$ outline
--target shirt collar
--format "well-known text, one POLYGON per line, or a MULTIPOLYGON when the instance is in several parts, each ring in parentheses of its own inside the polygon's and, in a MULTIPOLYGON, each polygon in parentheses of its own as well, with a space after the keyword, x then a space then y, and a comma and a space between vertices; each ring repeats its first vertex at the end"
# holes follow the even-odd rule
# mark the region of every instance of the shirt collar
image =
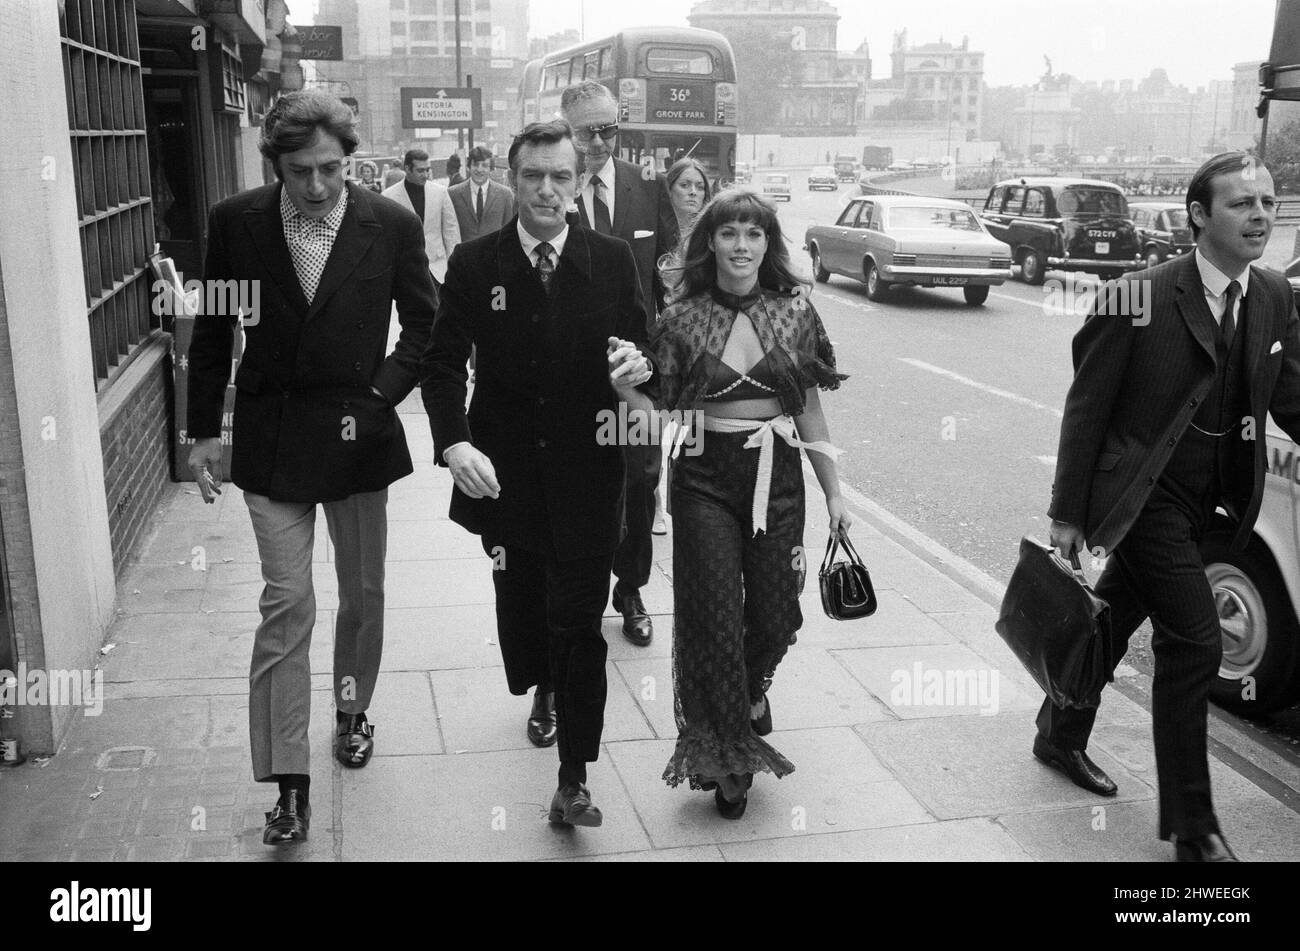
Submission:
POLYGON ((1233 277, 1228 276, 1207 259, 1198 248, 1195 252, 1195 258, 1203 286, 1208 293, 1217 298, 1223 298, 1229 284, 1233 280, 1237 280, 1241 287, 1240 297, 1245 298, 1247 294, 1250 272, 1250 268, 1248 264, 1239 276, 1233 277))
MULTIPOLYGON (((518 235, 525 254, 529 260, 530 264, 534 263, 534 253, 541 240, 531 235, 525 228, 521 220, 517 224, 518 235)), ((553 248, 557 260, 562 254, 569 231, 567 221, 562 230, 548 242, 553 248)))
POLYGON ((339 199, 333 209, 322 219, 312 219, 300 212, 293 204, 283 183, 281 189, 280 207, 282 222, 287 230, 291 225, 298 227, 307 222, 319 220, 323 221, 329 231, 337 233, 346 211, 348 195, 348 190, 346 186, 341 190, 339 199))
POLYGON ((593 180, 598 176, 607 192, 612 190, 614 182, 614 169, 612 157, 607 157, 605 164, 595 172, 588 175, 587 180, 584 186, 584 190, 593 187, 593 180))

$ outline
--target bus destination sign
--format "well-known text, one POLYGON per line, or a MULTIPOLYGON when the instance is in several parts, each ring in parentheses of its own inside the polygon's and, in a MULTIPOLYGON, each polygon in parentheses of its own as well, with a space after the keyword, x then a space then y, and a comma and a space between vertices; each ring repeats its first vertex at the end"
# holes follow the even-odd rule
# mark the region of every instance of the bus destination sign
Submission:
POLYGON ((652 104, 648 121, 658 123, 715 124, 714 107, 714 89, 712 84, 668 81, 653 82, 650 98, 652 104))

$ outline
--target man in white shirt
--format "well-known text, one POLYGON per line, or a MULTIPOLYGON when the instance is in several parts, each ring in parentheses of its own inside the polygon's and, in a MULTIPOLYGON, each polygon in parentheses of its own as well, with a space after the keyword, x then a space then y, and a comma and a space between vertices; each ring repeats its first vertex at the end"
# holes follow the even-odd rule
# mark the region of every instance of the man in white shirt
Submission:
POLYGON ((481 146, 476 146, 468 155, 469 180, 450 187, 449 193, 457 218, 461 241, 468 241, 503 228, 511 221, 515 213, 514 193, 510 188, 491 179, 490 175, 493 165, 493 154, 481 146))
MULTIPOLYGON (((1198 250, 1101 288, 1097 305, 1073 340, 1075 378, 1066 399, 1051 506, 1051 542, 1066 557, 1089 548, 1107 562, 1095 590, 1111 607, 1111 657, 1118 664, 1134 631, 1149 616, 1153 626, 1153 727, 1159 790, 1159 837, 1173 840, 1179 861, 1236 861, 1223 837, 1212 805, 1207 753, 1207 699, 1222 657, 1220 617, 1200 551, 1201 540, 1212 536, 1237 551, 1249 542, 1264 490, 1266 414, 1294 439, 1300 439, 1300 324, 1286 279, 1250 265, 1266 248, 1277 208, 1270 175, 1252 156, 1238 152, 1219 155, 1204 164, 1188 185, 1187 207, 1198 250)), ((1098 711, 1060 708, 1043 702, 1033 754, 1091 792, 1113 797, 1118 787, 1084 752, 1098 711)))
POLYGON ((430 180, 430 158, 423 150, 414 149, 407 152, 404 157, 405 180, 385 189, 381 195, 404 205, 422 220, 430 271, 438 288, 444 282, 449 258, 452 250, 461 239, 457 218, 446 187, 430 180))

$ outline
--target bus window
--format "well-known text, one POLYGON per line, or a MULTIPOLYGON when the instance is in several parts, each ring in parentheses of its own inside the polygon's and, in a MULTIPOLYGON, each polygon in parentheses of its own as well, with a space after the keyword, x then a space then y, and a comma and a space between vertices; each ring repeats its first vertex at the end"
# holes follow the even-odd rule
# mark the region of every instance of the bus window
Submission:
POLYGON ((600 50, 588 52, 585 56, 583 67, 582 79, 594 79, 598 78, 599 70, 600 50))
POLYGON ((600 50, 600 57, 599 78, 604 79, 613 78, 615 75, 614 63, 615 59, 612 48, 607 47, 600 50))
POLYGON ((711 76, 715 71, 713 58, 707 50, 696 50, 680 48, 655 47, 649 49, 647 53, 646 65, 649 72, 654 73, 683 74, 706 76, 711 76))

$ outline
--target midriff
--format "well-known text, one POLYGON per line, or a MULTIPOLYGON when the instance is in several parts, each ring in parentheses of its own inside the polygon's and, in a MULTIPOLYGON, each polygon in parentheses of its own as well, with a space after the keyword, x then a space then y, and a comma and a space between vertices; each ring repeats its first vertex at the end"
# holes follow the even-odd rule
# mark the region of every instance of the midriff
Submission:
POLYGON ((733 401, 702 401, 696 405, 705 415, 722 418, 768 420, 782 415, 780 401, 774 397, 769 398, 737 400, 733 401))

